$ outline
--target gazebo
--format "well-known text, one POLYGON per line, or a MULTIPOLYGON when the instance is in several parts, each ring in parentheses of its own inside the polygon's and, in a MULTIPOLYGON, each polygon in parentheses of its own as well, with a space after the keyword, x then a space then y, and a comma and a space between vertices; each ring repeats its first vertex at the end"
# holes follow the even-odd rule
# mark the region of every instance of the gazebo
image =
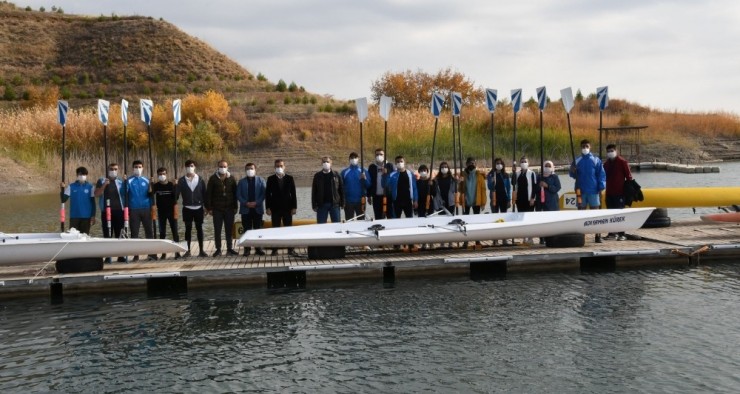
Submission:
MULTIPOLYGON (((637 163, 637 168, 639 171, 641 160, 640 154, 641 148, 641 132, 649 126, 644 125, 639 126, 630 126, 604 127, 600 128, 599 133, 603 132, 607 144, 614 143, 617 147, 619 154, 631 163, 637 163)), ((598 151, 602 151, 601 146, 598 151)))

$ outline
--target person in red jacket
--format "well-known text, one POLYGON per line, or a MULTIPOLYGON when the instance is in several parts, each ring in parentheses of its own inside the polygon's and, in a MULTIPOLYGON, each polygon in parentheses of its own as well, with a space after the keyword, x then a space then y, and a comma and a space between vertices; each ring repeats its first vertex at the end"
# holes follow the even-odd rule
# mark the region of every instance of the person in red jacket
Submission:
MULTIPOLYGON (((620 209, 625 208, 624 182, 633 179, 628 162, 618 154, 615 143, 607 145, 607 159, 604 163, 604 167, 606 176, 606 205, 607 209, 620 209)), ((624 231, 616 234, 610 232, 604 239, 615 239, 620 241, 627 240, 624 231)))

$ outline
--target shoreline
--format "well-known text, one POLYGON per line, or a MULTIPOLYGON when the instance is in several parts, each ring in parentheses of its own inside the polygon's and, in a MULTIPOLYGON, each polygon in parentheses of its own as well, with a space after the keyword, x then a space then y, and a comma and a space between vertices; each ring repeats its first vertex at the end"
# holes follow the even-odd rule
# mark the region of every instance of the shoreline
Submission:
MULTIPOLYGON (((40 174, 38 170, 0 154, 0 168, 4 168, 0 173, 0 195, 18 195, 51 193, 58 190, 59 181, 40 174)), ((714 167, 718 164, 735 162, 740 160, 715 160, 710 160, 687 163, 682 163, 687 160, 678 160, 677 164, 654 160, 641 162, 639 165, 650 165, 642 170, 674 172, 667 167, 714 167)), ((313 168, 316 164, 314 159, 295 158, 290 160, 291 168, 299 171, 293 171, 292 176, 300 176, 313 174, 313 168), (305 169, 312 169, 306 173, 305 169)), ((555 166, 558 173, 566 172, 567 166, 555 166)), ((255 163, 264 168, 269 163, 255 163)), ((629 163, 632 168, 636 167, 639 163, 629 163)), ((712 171, 695 171, 699 174, 712 171)), ((264 171, 260 171, 262 176, 268 176, 264 171)), ((480 168, 487 172, 489 168, 480 168)), ((533 169, 540 167, 535 165, 533 169)))

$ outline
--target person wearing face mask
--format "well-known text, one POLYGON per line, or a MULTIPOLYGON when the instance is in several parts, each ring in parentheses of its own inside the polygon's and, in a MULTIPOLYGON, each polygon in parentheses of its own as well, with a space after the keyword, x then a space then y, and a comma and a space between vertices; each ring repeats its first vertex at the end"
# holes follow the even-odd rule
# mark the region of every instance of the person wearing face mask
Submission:
MULTIPOLYGON (((260 229, 263 221, 266 184, 264 178, 256 175, 256 165, 253 163, 246 163, 245 168, 246 176, 239 181, 237 187, 237 199, 239 202, 239 212, 241 215, 242 226, 244 231, 260 229)), ((244 256, 249 256, 251 249, 250 247, 245 247, 243 252, 244 256)), ((256 255, 264 255, 265 253, 262 248, 256 248, 256 255)))
POLYGON ((63 181, 60 185, 60 196, 63 203, 70 199, 70 218, 69 222, 70 228, 74 228, 82 233, 89 234, 91 225, 95 224, 95 191, 93 185, 87 181, 88 170, 84 167, 80 167, 76 169, 77 180, 67 186, 63 181))
MULTIPOLYGON (((132 239, 138 238, 140 228, 143 224, 146 239, 154 239, 151 208, 153 195, 150 180, 144 174, 143 162, 139 160, 135 160, 132 164, 133 170, 133 175, 126 180, 126 187, 129 206, 130 234, 132 239)), ((148 260, 153 261, 157 260, 157 255, 149 255, 148 260)), ((134 256, 134 261, 138 261, 140 256, 134 256)))
POLYGON ((343 183, 342 178, 337 171, 332 170, 332 159, 325 155, 322 159, 322 170, 316 173, 313 178, 312 187, 312 208, 317 214, 317 223, 327 223, 327 217, 331 218, 332 223, 336 223, 340 221, 340 209, 344 207, 345 200, 343 183))
MULTIPOLYGON (((101 222, 104 238, 120 238, 121 232, 124 226, 124 206, 125 202, 124 183, 122 179, 118 177, 119 167, 117 163, 110 163, 107 168, 107 176, 99 179, 96 185, 94 195, 99 198, 99 202, 98 206, 101 212, 101 222), (110 202, 111 216, 111 224, 109 229, 106 214, 106 201, 110 202)), ((124 257, 119 257, 117 261, 122 262, 126 261, 124 257)), ((111 260, 106 259, 107 263, 111 260)))
MULTIPOLYGON (((625 207, 625 196, 624 185, 626 181, 632 181, 633 178, 627 161, 617 153, 616 144, 610 144, 606 147, 607 151, 607 159, 604 163, 604 168, 606 179, 606 207, 609 209, 621 209, 625 207)), ((619 241, 627 240, 624 231, 616 234, 610 232, 604 239, 615 239, 619 241)))
MULTIPOLYGON (((266 192, 265 196, 266 212, 271 218, 273 228, 292 226, 292 217, 297 213, 297 200, 295 183, 293 177, 285 172, 285 162, 281 159, 276 159, 274 163, 275 173, 267 178, 266 192)), ((293 247, 287 249, 290 256, 298 256, 293 247)), ((271 255, 277 255, 277 248, 273 248, 271 255)))
MULTIPOLYGON (((602 163, 600 159, 592 155, 590 151, 591 146, 589 141, 585 139, 581 141, 582 155, 576 158, 575 162, 571 164, 569 175, 576 180, 576 183, 581 190, 582 202, 578 209, 600 209, 600 192, 606 188, 606 178, 602 163)), ((601 243, 601 235, 596 233, 595 238, 595 243, 601 243)))
POLYGON ((511 205, 511 180, 505 168, 503 160, 497 157, 494 161, 494 167, 487 176, 487 185, 490 192, 490 205, 492 213, 501 213, 506 212, 511 205))
POLYGON ((470 214, 471 208, 474 214, 479 214, 481 211, 481 207, 485 206, 487 198, 486 194, 486 176, 476 168, 476 163, 474 158, 468 157, 466 161, 466 166, 461 175, 458 192, 460 197, 460 205, 464 206, 463 214, 470 214))
POLYGON ((345 213, 345 220, 349 220, 353 218, 364 219, 365 207, 362 206, 363 200, 370 186, 370 177, 366 169, 360 167, 359 158, 358 153, 352 152, 349 156, 349 166, 341 171, 341 175, 343 183, 345 199, 344 211, 345 213))
MULTIPOLYGON (((159 234, 159 239, 166 239, 167 225, 169 223, 170 228, 174 242, 179 242, 179 235, 176 208, 176 187, 175 183, 168 180, 166 167, 161 167, 157 169, 157 178, 156 182, 152 182, 152 192, 156 203, 159 234)), ((175 255, 175 260, 181 257, 179 251, 175 255)), ((163 253, 160 257, 162 260, 166 258, 166 253, 163 253)))
POLYGON ((393 165, 385 160, 385 151, 381 148, 375 149, 375 160, 368 166, 369 186, 367 191, 368 203, 372 204, 375 219, 383 219, 388 217, 388 203, 387 180, 388 176, 393 172, 393 165))
POLYGON ((520 158, 520 165, 519 170, 515 172, 513 184, 513 193, 515 200, 516 207, 519 212, 529 212, 534 211, 536 198, 536 194, 538 191, 535 173, 528 168, 528 160, 526 156, 520 158))
POLYGON ((227 254, 231 256, 238 256, 238 254, 232 247, 232 231, 236 212, 238 208, 237 191, 237 184, 235 178, 228 172, 228 164, 224 159, 217 163, 217 171, 209 178, 206 188, 205 204, 206 212, 213 217, 214 234, 216 250, 211 257, 217 257, 222 255, 222 243, 221 232, 224 228, 226 238, 227 254))
POLYGON ((392 218, 400 218, 402 213, 406 218, 412 218, 414 210, 418 208, 418 191, 416 185, 416 180, 412 171, 408 170, 403 156, 396 156, 395 161, 397 170, 390 175, 388 181, 388 185, 391 196, 391 206, 393 207, 392 218))
POLYGON ((208 257, 204 250, 204 240, 203 225, 205 213, 204 208, 206 189, 206 185, 202 178, 196 173, 196 161, 188 159, 185 163, 186 174, 179 179, 177 184, 175 201, 178 201, 182 196, 182 216, 185 227, 185 238, 187 245, 187 251, 183 257, 191 257, 190 247, 193 223, 195 224, 199 249, 199 257, 208 257))
POLYGON ((561 188, 559 177, 554 171, 554 166, 553 162, 548 160, 544 162, 543 174, 539 177, 539 186, 541 190, 544 190, 545 200, 541 205, 543 211, 559 211, 559 196, 558 194, 561 188))
POLYGON ((421 164, 418 169, 418 178, 416 181, 416 186, 418 193, 418 199, 419 203, 416 211, 418 217, 425 217, 434 212, 434 205, 432 201, 433 192, 431 180, 428 167, 424 164, 421 164))
POLYGON ((455 196, 456 188, 454 180, 449 169, 448 163, 444 161, 440 163, 438 172, 434 179, 433 189, 434 203, 434 209, 444 209, 451 214, 454 214, 455 206, 455 196))

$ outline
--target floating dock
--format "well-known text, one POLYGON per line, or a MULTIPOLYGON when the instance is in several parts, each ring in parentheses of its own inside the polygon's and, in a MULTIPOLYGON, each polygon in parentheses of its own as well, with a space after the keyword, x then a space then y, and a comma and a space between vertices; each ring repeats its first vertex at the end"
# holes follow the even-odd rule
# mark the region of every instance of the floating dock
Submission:
MULTIPOLYGON (((433 275, 468 275, 472 278, 503 278, 509 273, 529 271, 612 271, 619 268, 653 265, 691 265, 725 261, 740 262, 740 223, 709 223, 694 219, 676 222, 668 228, 642 229, 629 233, 626 241, 607 240, 596 245, 593 235, 587 235, 585 247, 567 248, 550 248, 537 244, 494 245, 484 241, 480 249, 447 248, 435 244, 433 248, 409 253, 391 248, 372 250, 352 248, 343 259, 310 260, 305 249, 297 249, 299 256, 289 256, 283 248, 277 255, 250 256, 193 257, 175 260, 170 254, 166 260, 106 264, 103 271, 72 274, 57 274, 53 263, 28 264, 17 266, 0 266, 0 298, 10 298, 48 295, 53 302, 61 302, 64 296, 87 293, 126 292, 146 291, 151 294, 185 293, 188 289, 232 285, 264 287, 268 289, 306 288, 323 281, 366 279, 392 285, 397 279, 433 275)), ((211 241, 203 248, 210 256, 215 248, 211 241)), ((198 255, 197 245, 192 253, 198 255)))

